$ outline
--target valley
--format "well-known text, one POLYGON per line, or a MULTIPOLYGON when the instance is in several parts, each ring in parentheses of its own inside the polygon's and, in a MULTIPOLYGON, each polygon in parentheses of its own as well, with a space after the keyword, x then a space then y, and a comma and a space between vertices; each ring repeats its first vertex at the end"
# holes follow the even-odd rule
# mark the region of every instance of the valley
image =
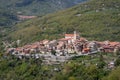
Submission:
POLYGON ((120 78, 120 20, 120 0, 1 0, 0 5, 0 80, 119 80, 120 78))

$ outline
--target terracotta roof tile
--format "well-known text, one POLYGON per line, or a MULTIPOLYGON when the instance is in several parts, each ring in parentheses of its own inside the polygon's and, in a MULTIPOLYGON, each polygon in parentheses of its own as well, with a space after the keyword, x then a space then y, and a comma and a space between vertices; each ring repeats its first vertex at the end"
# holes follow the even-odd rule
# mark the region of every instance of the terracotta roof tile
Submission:
POLYGON ((73 37, 75 35, 73 34, 65 34, 65 36, 73 37))

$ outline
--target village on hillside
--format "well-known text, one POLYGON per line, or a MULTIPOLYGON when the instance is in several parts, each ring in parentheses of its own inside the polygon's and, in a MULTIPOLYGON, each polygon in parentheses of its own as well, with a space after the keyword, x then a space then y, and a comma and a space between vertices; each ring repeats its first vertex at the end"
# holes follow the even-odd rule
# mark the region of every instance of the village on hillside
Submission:
POLYGON ((48 62, 48 63, 53 61, 56 62, 54 61, 64 62, 69 59, 75 56, 90 55, 100 52, 105 52, 115 54, 119 52, 120 52, 120 42, 103 41, 102 42, 98 41, 89 41, 85 38, 81 37, 75 30, 73 34, 65 34, 65 37, 57 40, 53 40, 51 41, 46 39, 41 41, 29 44, 22 47, 13 48, 9 48, 7 49, 7 53, 10 54, 14 55, 19 58, 27 57, 29 58, 33 57, 31 58, 43 58, 43 61, 48 62))

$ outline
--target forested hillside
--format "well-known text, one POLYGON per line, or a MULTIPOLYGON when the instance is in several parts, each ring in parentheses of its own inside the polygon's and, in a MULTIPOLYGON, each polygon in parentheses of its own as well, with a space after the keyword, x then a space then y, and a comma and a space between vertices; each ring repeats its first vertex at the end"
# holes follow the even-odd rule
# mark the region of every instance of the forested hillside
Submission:
POLYGON ((0 9, 0 27, 7 26, 11 26, 11 24, 15 23, 17 20, 17 16, 13 13, 6 9, 7 10, 5 10, 1 8, 0 9))
POLYGON ((37 16, 35 15, 41 16, 46 14, 55 12, 56 11, 70 7, 75 5, 84 1, 87 1, 85 0, 73 0, 75 1, 69 0, 19 0, 21 1, 17 0, 1 0, 0 3, 0 27, 2 26, 6 27, 7 26, 11 26, 11 24, 16 23, 17 19, 17 17, 15 16, 20 15, 33 15, 37 16))
MULTIPOLYGON (((0 27, 0 80, 120 80, 120 52, 114 50, 114 53, 103 52, 99 52, 95 54, 88 55, 82 56, 77 56, 70 59, 62 63, 55 62, 58 64, 53 63, 49 64, 45 63, 41 56, 41 58, 34 58, 37 56, 23 57, 25 56, 20 57, 16 55, 16 57, 8 53, 5 49, 5 45, 3 45, 2 41, 8 44, 7 49, 8 48, 10 47, 8 43, 12 40, 11 44, 12 43, 14 42, 16 44, 15 40, 20 40, 21 45, 32 42, 39 41, 42 39, 55 39, 59 38, 64 37, 64 33, 73 33, 75 30, 80 33, 80 35, 88 39, 89 40, 108 40, 119 41, 120 43, 120 0, 91 0, 84 3, 78 5, 69 9, 57 12, 53 14, 49 14, 45 16, 41 17, 38 17, 24 22, 16 23, 16 25, 10 28, 3 29, 5 28, 0 27), (22 40, 22 44, 21 43, 22 40)), ((5 8, 9 8, 12 10, 3 11, 1 8, 0 13, 0 25, 3 26, 8 26, 13 23, 15 19, 16 22, 16 17, 12 11, 18 9, 24 13, 27 14, 35 14, 28 11, 26 10, 32 9, 31 7, 31 3, 36 4, 33 2, 46 1, 57 1, 55 0, 19 0, 19 2, 16 2, 16 0, 1 0, 0 6, 4 7, 3 6, 3 2, 4 3, 7 1, 11 1, 6 3, 7 7, 5 8), (12 6, 16 6, 18 8, 10 7, 12 6), (23 11, 23 5, 26 12, 23 11), (14 3, 16 4, 11 4, 14 3), (29 7, 27 6, 30 5, 29 7), (10 24, 7 23, 9 22, 10 24)), ((41 7, 44 11, 46 9, 42 7, 41 7)), ((29 54, 33 56, 34 53, 29 54)), ((34 8, 32 12, 35 12, 34 8)), ((60 8, 56 8, 54 9, 58 9, 60 8)), ((56 56, 58 55, 54 55, 52 56, 56 56)), ((43 14, 42 12, 40 15, 43 14)), ((68 0, 63 0, 66 1, 68 0)), ((75 0, 78 1, 80 0, 75 0)), ((15 48, 18 49, 20 48, 15 48)), ((64 56, 66 55, 61 55, 64 56)))
POLYGON ((120 20, 120 1, 118 0, 92 0, 87 2, 86 2, 69 9, 52 14, 47 15, 41 18, 41 17, 36 18, 32 20, 27 21, 23 23, 17 24, 14 28, 15 30, 10 33, 9 38, 12 38, 13 40, 20 39, 25 43, 42 39, 53 39, 63 37, 64 32, 71 33, 75 30, 81 33, 81 36, 85 37, 91 40, 107 40, 120 41, 120 20))
POLYGON ((25 15, 42 15, 56 11, 66 8, 70 7, 84 1, 87 1, 85 0, 1 0, 0 5, 3 9, 8 9, 17 13, 17 12, 25 15))
POLYGON ((58 64, 51 64, 53 65, 44 64, 41 59, 34 59, 26 58, 20 59, 13 56, 8 55, 8 56, 1 57, 3 55, 0 55, 0 78, 2 80, 36 80, 119 80, 120 76, 120 59, 118 58, 118 62, 116 60, 115 63, 117 62, 118 65, 112 70, 108 68, 108 64, 104 62, 107 60, 111 61, 110 60, 114 57, 116 58, 118 57, 114 55, 114 54, 107 53, 109 54, 102 53, 104 54, 98 55, 100 54, 94 55, 84 56, 76 57, 64 63, 58 64))
POLYGON ((1 46, 2 42, 3 41, 1 41, 3 37, 5 37, 7 32, 8 33, 10 32, 6 30, 11 27, 13 26, 11 25, 15 25, 18 20, 17 16, 15 16, 17 15, 8 10, 3 10, 5 9, 0 8, 0 53, 2 49, 1 50, 2 44, 1 46))

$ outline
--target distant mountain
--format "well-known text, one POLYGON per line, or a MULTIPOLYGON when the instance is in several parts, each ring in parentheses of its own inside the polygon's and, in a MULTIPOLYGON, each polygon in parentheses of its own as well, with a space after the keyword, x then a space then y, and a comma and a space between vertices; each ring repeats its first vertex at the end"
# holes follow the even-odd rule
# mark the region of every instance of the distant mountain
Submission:
POLYGON ((15 12, 26 15, 42 15, 56 11, 70 7, 75 5, 81 2, 85 1, 87 0, 0 0, 0 7, 2 7, 4 9, 8 9, 14 12, 15 12))
POLYGON ((87 2, 86 2, 69 9, 56 13, 47 15, 42 17, 43 18, 39 17, 31 20, 29 20, 23 23, 17 24, 15 28, 14 26, 15 31, 11 32, 11 33, 9 36, 14 40, 20 39, 25 43, 31 42, 32 41, 36 41, 42 39, 53 39, 63 37, 63 33, 68 32, 66 33, 71 33, 75 30, 79 31, 81 34, 81 36, 83 36, 91 40, 116 40, 120 41, 120 1, 118 0, 92 0, 87 2))

